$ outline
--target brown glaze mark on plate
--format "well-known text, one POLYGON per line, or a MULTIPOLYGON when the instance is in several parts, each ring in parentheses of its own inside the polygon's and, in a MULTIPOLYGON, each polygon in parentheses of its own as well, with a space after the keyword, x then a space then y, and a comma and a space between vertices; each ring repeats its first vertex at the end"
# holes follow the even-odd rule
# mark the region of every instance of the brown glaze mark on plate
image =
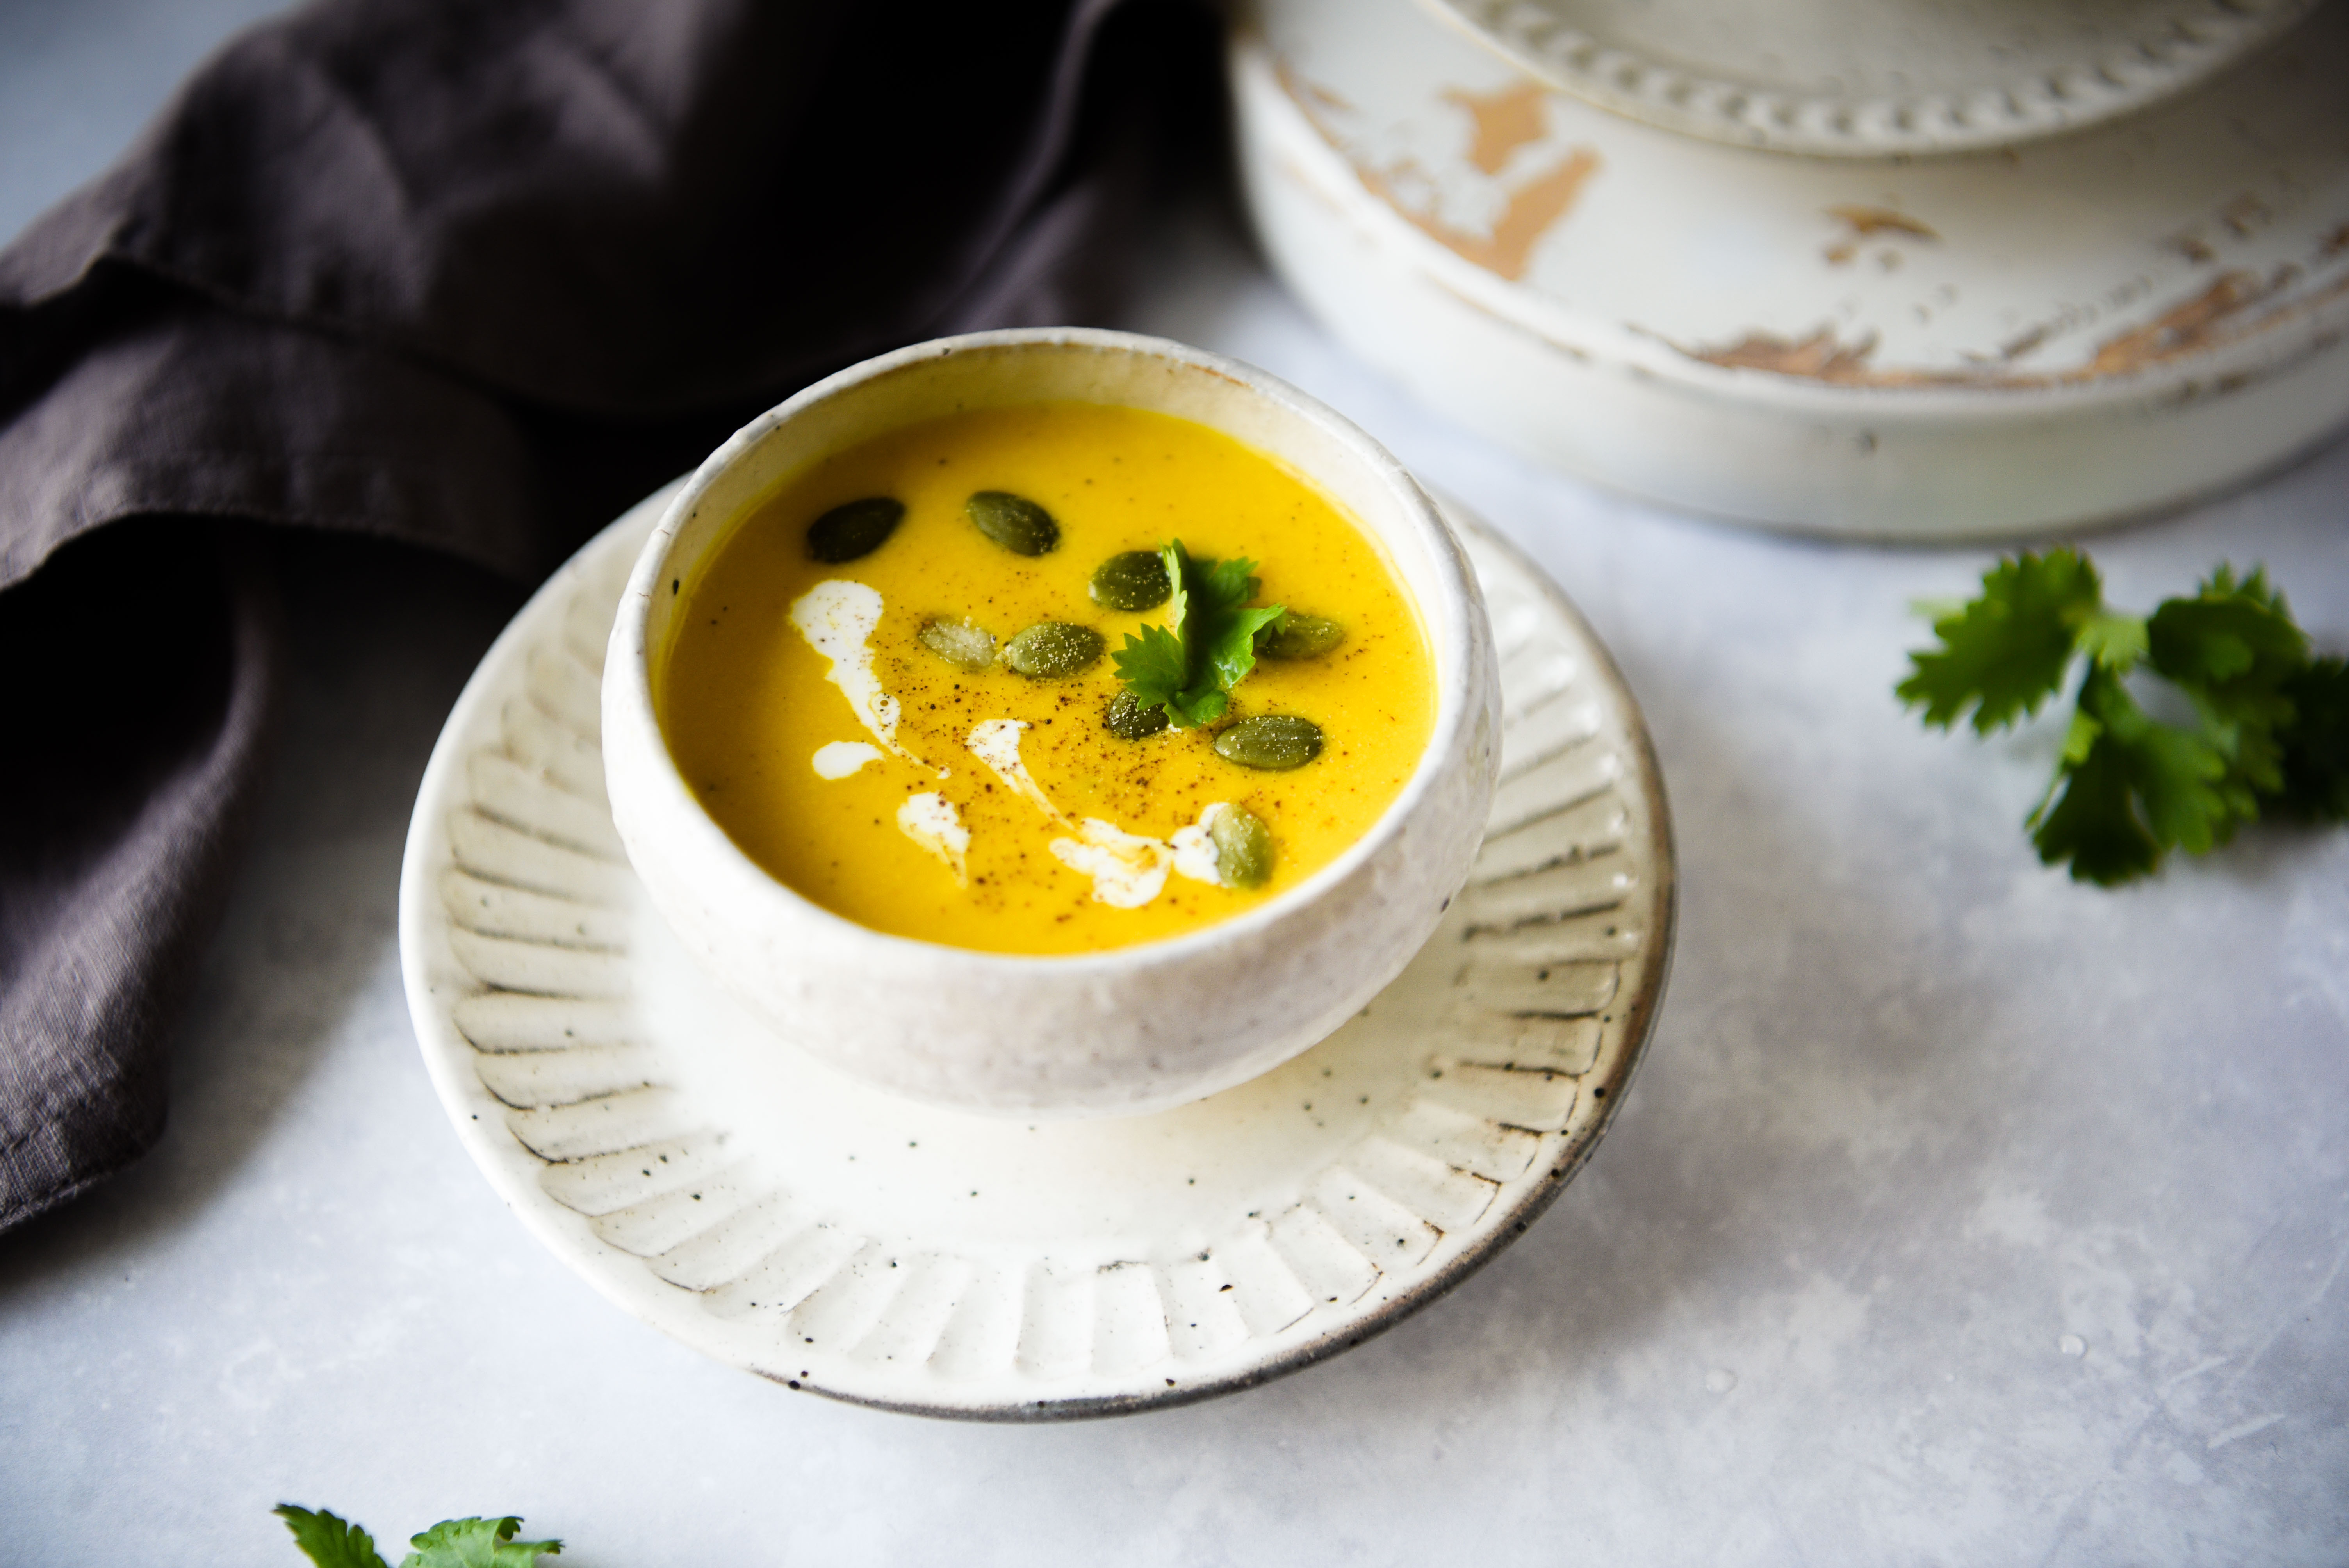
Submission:
MULTIPOLYGON (((2134 374, 2255 338, 2349 295, 2349 275, 2295 293, 2302 271, 2287 263, 2265 277, 2242 269, 2224 273, 2199 293, 2155 318, 2101 341, 2087 362, 2073 369, 2035 374, 1995 367, 1940 371, 1876 366, 1870 362, 1878 342, 1872 332, 1845 344, 1829 326, 1795 339, 1754 330, 1733 342, 1713 346, 1670 346, 1693 360, 1728 369, 1753 370, 1837 386, 1884 389, 1953 387, 2021 391, 2075 387, 2134 374)), ((2029 332, 2009 347, 2008 360, 2037 348, 2045 335, 2029 332)))
MULTIPOLYGON (((1402 189, 1409 183, 1423 183, 1432 193, 1436 182, 1414 159, 1376 165, 1361 160, 1326 118, 1326 110, 1344 101, 1301 78, 1285 60, 1276 67, 1279 81, 1319 136, 1346 160, 1363 186, 1405 221, 1468 262, 1511 282, 1524 277, 1535 244, 1569 211, 1601 161, 1593 150, 1576 146, 1558 163, 1509 190, 1504 208, 1487 233, 1479 234, 1445 222, 1430 200, 1415 200, 1402 189)), ((1529 84, 1495 95, 1445 94, 1449 100, 1469 109, 1475 124, 1470 160, 1485 174, 1495 174, 1516 150, 1542 136, 1539 87, 1529 84)))
POLYGON ((1847 233, 1824 250, 1823 254, 1829 265, 1848 265, 1857 255, 1863 241, 1884 233, 1937 243, 1940 237, 1933 229, 1915 219, 1886 208, 1845 203, 1825 209, 1826 213, 1846 226, 1847 233))
POLYGON ((1443 91, 1441 98, 1468 111, 1475 124, 1475 137, 1467 153, 1468 161, 1486 175, 1497 175, 1516 149, 1539 139, 1547 133, 1542 106, 1549 95, 1538 83, 1526 80, 1495 91, 1481 94, 1456 88, 1443 91))

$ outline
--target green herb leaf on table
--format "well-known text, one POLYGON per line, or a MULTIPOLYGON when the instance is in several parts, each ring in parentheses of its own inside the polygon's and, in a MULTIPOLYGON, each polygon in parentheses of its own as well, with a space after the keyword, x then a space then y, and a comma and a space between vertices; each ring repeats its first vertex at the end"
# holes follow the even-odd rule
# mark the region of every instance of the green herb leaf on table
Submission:
POLYGON ((1971 707, 1973 729, 1984 735, 2033 713, 2060 690, 2083 628, 2101 609, 2101 583, 2093 566, 2075 551, 2059 548, 2042 557, 2026 552, 1999 564, 1984 576, 1982 594, 1932 621, 1942 649, 1911 655, 1915 671, 1897 690, 1906 704, 1925 706, 1927 725, 1949 728, 1971 707))
MULTIPOLYGON (((493 1519, 470 1518, 444 1521, 411 1539, 412 1550, 399 1568, 535 1568, 541 1555, 560 1555, 560 1541, 515 1542, 521 1518, 510 1516, 493 1519)), ((389 1568, 367 1531, 327 1511, 315 1511, 283 1503, 272 1511, 285 1521, 298 1548, 319 1568, 389 1568)))
POLYGON ((2199 854, 2232 835, 2236 820, 2227 797, 2216 787, 2226 772, 2225 760, 2205 738, 2148 717, 2112 672, 2094 665, 2085 676, 2058 780, 2063 793, 2030 819, 2033 842, 2045 864, 2070 861, 2075 877, 2107 885, 2154 871, 2164 850, 2177 846, 2199 854))
POLYGON ((1983 734, 2015 724, 2060 691, 2075 662, 2086 659, 2055 774, 2025 826, 2046 864, 2068 863, 2074 878, 2109 885, 2155 872, 2168 849, 2207 853, 2267 809, 2321 820, 2349 820, 2349 668, 2337 657, 2311 661, 2307 640, 2261 569, 2240 580, 2222 563, 2190 598, 2170 598, 2146 618, 2106 608, 2099 574, 2083 554, 2064 548, 2002 560, 1984 575, 1979 597, 1930 612, 1940 647, 1911 654, 1912 672, 1896 692, 1933 727, 1950 728, 1971 710, 1972 727, 1983 734), (2132 672, 2151 672, 2178 686, 2196 714, 2191 727, 2150 716, 2124 682, 2132 672))
POLYGON ((2100 611, 2081 623, 2078 647, 2098 665, 2118 676, 2128 672, 2147 655, 2149 634, 2146 618, 2100 611))
POLYGON ((298 1547, 319 1568, 389 1568, 375 1547, 374 1540, 365 1530, 326 1511, 315 1511, 291 1504, 281 1504, 272 1511, 285 1522, 298 1547))
POLYGON ((2307 640, 2259 570, 2240 583, 2223 564, 2200 586, 2195 598, 2167 600, 2147 622, 2150 666, 2187 692, 2228 764, 2227 789, 2247 820, 2257 817, 2256 796, 2276 794, 2282 789, 2281 729, 2293 723, 2296 707, 2282 687, 2308 660, 2307 640))
POLYGON ((410 1540, 416 1551, 403 1562, 401 1568, 534 1568, 541 1554, 558 1555, 562 1549, 560 1541, 514 1542, 521 1520, 512 1516, 496 1519, 468 1518, 443 1522, 410 1540))
POLYGON ((2275 801, 2285 814, 2313 821, 2349 822, 2349 661, 2336 656, 2314 659, 2284 683, 2282 693, 2295 706, 2296 722, 2280 737, 2282 781, 2275 801))
POLYGON ((1281 606, 1247 607, 1262 587, 1248 560, 1215 561, 1191 557, 1178 540, 1162 549, 1171 589, 1165 625, 1145 624, 1112 655, 1121 680, 1139 707, 1162 707, 1175 727, 1192 727, 1213 722, 1228 711, 1228 693, 1256 667, 1255 636, 1260 629, 1278 624, 1286 611, 1281 606))
POLYGON ((2084 714, 2077 714, 2066 739, 2065 759, 2041 806, 2026 822, 2043 863, 2072 862, 2074 878, 2110 885, 2152 871, 2158 863, 2160 848, 2129 806, 2130 784, 2121 759, 2111 748, 2097 748, 2103 727, 2084 714))

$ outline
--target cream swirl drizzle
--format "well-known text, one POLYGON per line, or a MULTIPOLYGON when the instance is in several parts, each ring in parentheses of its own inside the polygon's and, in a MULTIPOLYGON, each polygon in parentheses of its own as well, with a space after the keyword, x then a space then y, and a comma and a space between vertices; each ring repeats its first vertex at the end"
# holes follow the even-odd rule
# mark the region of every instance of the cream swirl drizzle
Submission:
POLYGON ((1114 907, 1131 909, 1145 906, 1162 892, 1175 853, 1167 843, 1152 838, 1129 834, 1102 819, 1085 818, 1078 826, 1079 838, 1054 838, 1049 847, 1057 859, 1093 881, 1093 899, 1114 907))
POLYGON ((792 605, 789 617, 812 649, 830 662, 827 678, 843 692, 862 724, 886 750, 918 766, 928 766, 895 740, 900 711, 896 698, 882 688, 873 668, 871 640, 883 613, 883 596, 870 586, 849 580, 827 580, 815 585, 792 605))
POLYGON ((1028 770, 1020 756, 1021 736, 1030 727, 1026 720, 996 719, 984 722, 973 729, 967 741, 968 748, 1008 789, 1027 800, 1055 823, 1071 828, 1075 826, 1047 797, 1028 770))
POLYGON ((898 810, 895 820, 901 831, 917 845, 940 860, 954 875, 958 884, 968 885, 967 857, 970 836, 952 804, 935 792, 912 795, 898 810))
POLYGON ((1221 874, 1218 851, 1210 836, 1217 818, 1233 809, 1228 803, 1218 801, 1206 806, 1197 822, 1177 830, 1171 841, 1174 869, 1187 878, 1215 886, 1228 885, 1221 874))
POLYGON ((852 776, 869 763, 880 760, 883 753, 873 746, 861 742, 840 741, 830 743, 819 748, 812 756, 812 766, 819 776, 827 779, 837 779, 852 776))
POLYGON ((1217 812, 1229 809, 1226 802, 1208 805, 1198 823, 1180 829, 1172 842, 1129 833, 1104 820, 1091 818, 1073 822, 1040 789, 1020 758, 1021 736, 1030 727, 1026 721, 996 718, 978 725, 968 737, 968 746, 1009 790, 1030 802, 1049 820, 1076 836, 1054 838, 1049 846, 1055 858, 1092 880, 1095 901, 1129 910, 1149 904, 1163 890, 1170 869, 1212 885, 1223 885, 1208 831, 1217 812))

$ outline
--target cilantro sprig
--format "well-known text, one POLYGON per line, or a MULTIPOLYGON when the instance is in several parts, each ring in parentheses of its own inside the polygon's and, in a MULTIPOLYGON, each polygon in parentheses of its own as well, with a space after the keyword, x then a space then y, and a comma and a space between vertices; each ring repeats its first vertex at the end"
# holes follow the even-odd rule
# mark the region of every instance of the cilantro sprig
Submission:
POLYGON ((1940 646, 1911 654, 1912 672, 1896 689, 1905 705, 1922 707, 1926 725, 1949 729, 1963 719, 1980 735, 2013 727, 2062 691, 2075 665, 2085 662, 2054 777, 2025 825, 2044 864, 2068 863, 2073 878, 2111 886, 2156 871, 2168 850, 2205 853, 2266 812, 2321 821, 2349 821, 2349 666, 2339 657, 2312 657, 2307 638, 2261 568, 2241 578, 2222 562, 2190 597, 2168 598, 2147 617, 2107 609, 2098 572, 2083 553, 2064 547, 2003 559, 1983 575, 1982 594, 1961 604, 1927 607, 1940 646), (2140 669, 2171 683, 2185 697, 2195 721, 2174 724, 2147 713, 2127 682, 2140 669))
MULTIPOLYGON (((444 1521, 410 1539, 413 1550, 402 1562, 399 1568, 535 1568, 541 1554, 558 1555, 563 1549, 560 1541, 515 1542, 521 1520, 511 1516, 495 1519, 470 1518, 444 1521)), ((299 1548, 317 1568, 390 1568, 366 1530, 326 1511, 315 1511, 292 1504, 281 1504, 272 1511, 285 1520, 299 1548)))
POLYGON ((1278 624, 1285 614, 1284 606, 1246 607, 1262 588, 1249 559, 1218 561, 1191 557, 1178 539, 1161 549, 1171 589, 1166 625, 1143 624, 1138 635, 1129 633, 1112 656, 1119 678, 1139 708, 1162 707, 1173 725, 1180 729, 1209 724, 1228 711, 1230 691, 1253 670, 1256 663, 1255 638, 1259 630, 1278 624))

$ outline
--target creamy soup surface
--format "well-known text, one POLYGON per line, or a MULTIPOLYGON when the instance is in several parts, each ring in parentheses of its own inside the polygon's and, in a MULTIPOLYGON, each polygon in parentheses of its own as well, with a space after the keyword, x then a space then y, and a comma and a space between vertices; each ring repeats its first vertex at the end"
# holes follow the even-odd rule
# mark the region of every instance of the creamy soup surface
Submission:
POLYGON ((1016 954, 1074 954, 1174 937, 1255 906, 1314 874, 1361 835, 1395 799, 1423 756, 1435 717, 1431 655, 1414 608, 1378 547, 1323 494, 1271 459, 1203 425, 1150 412, 1076 403, 959 413, 887 435, 823 460, 756 508, 691 582, 657 684, 663 731, 687 780, 713 818, 754 861, 816 903, 872 929, 957 946, 1016 954), (1319 656, 1258 660, 1216 723, 1123 740, 1103 724, 1121 683, 1109 652, 1065 679, 1030 679, 998 660, 980 671, 957 666, 920 640, 931 622, 973 626, 1002 645, 1042 621, 1092 627, 1112 651, 1169 610, 1110 611, 1088 597, 1089 582, 1105 559, 1175 540, 1195 557, 1252 559, 1262 587, 1251 602, 1338 622, 1343 639, 1319 656), (1212 744, 1236 720, 1276 713, 1309 718, 1323 736, 1319 756, 1294 769, 1268 772, 1228 762, 1212 744), (891 498, 905 510, 882 544, 854 560, 812 559, 809 527, 844 502, 891 498), (966 504, 978 491, 1019 495, 1048 511, 1059 538, 1045 554, 1019 555, 980 531, 966 504), (1218 809, 1252 812, 1270 831, 1270 877, 1252 887, 1218 880, 1212 825, 1218 809))

